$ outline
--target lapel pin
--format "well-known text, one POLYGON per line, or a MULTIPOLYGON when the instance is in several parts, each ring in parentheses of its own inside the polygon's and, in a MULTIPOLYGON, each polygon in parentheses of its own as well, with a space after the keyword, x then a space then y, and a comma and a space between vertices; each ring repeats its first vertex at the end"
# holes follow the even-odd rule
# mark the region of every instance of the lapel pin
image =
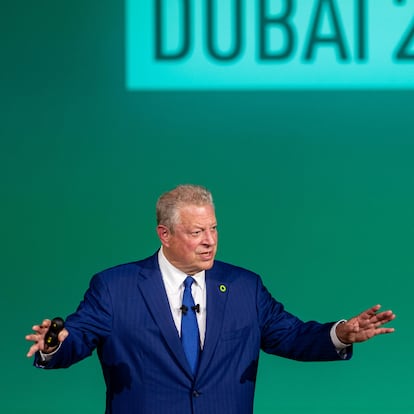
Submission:
POLYGON ((224 293, 225 291, 226 293, 227 287, 225 285, 221 284, 219 287, 220 292, 224 293))

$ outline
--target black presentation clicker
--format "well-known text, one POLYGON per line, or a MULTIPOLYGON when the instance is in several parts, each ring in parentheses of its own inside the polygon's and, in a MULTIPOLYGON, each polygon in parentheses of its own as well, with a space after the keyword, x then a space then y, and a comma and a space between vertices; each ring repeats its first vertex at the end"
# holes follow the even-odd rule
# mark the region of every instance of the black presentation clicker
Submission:
POLYGON ((53 319, 52 319, 50 327, 44 338, 45 344, 49 347, 54 347, 58 345, 59 343, 58 336, 61 331, 64 327, 64 321, 61 317, 57 317, 53 319))

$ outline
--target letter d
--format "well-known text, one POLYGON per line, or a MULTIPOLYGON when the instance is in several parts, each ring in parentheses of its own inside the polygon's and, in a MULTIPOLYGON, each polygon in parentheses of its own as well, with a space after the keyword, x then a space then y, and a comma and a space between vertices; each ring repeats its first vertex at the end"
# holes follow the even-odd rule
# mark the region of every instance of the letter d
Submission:
MULTIPOLYGON (((181 48, 174 52, 167 52, 165 49, 164 39, 165 39, 164 25, 163 0, 155 0, 155 60, 178 60, 183 58, 188 54, 190 47, 190 0, 182 0, 182 25, 181 29, 182 35, 182 41, 181 48)), ((177 30, 180 30, 179 26, 177 24, 177 30)), ((174 19, 175 23, 180 20, 174 19)))

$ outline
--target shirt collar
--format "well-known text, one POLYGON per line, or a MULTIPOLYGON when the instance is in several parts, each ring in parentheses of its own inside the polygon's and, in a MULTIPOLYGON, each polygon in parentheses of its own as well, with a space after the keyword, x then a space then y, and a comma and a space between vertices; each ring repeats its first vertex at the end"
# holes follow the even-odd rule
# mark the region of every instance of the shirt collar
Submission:
MULTIPOLYGON (((163 280, 166 285, 171 289, 177 291, 180 289, 188 275, 175 267, 168 261, 163 252, 163 248, 161 247, 158 253, 158 260, 163 280)), ((205 288, 205 271, 203 270, 192 276, 197 284, 203 291, 205 288)))

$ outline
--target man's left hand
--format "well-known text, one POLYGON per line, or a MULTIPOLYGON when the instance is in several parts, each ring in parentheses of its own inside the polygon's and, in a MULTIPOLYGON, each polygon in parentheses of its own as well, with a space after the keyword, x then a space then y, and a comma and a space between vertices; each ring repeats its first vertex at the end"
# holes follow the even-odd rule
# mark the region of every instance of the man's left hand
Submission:
POLYGON ((383 325, 395 319, 396 315, 391 310, 380 312, 378 312, 382 305, 376 305, 345 322, 338 325, 336 329, 336 333, 339 340, 345 344, 349 344, 366 341, 377 335, 386 334, 394 332, 394 328, 385 328, 383 325))

